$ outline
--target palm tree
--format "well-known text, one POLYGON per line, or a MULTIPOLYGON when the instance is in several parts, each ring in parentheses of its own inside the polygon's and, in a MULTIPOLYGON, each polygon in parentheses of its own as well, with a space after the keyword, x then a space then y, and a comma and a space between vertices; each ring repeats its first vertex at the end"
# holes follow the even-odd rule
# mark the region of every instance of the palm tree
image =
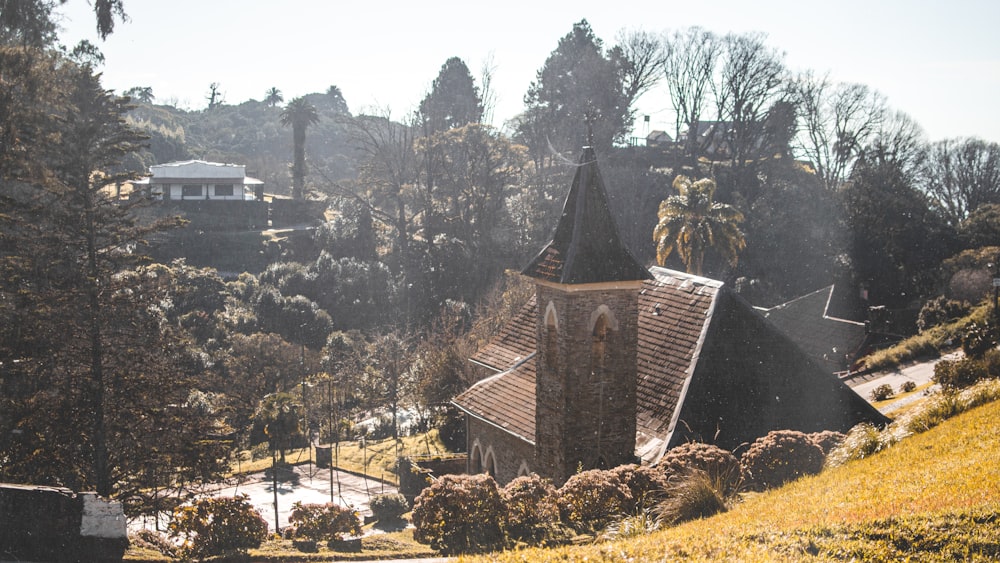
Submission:
POLYGON ((284 101, 283 95, 280 90, 275 87, 273 87, 266 91, 264 102, 268 107, 273 107, 284 101))
POLYGON ((316 108, 302 97, 297 97, 290 101, 282 111, 280 119, 282 125, 286 126, 291 125, 293 132, 293 141, 294 153, 292 173, 293 177, 293 187, 292 198, 298 200, 304 199, 304 179, 306 170, 305 159, 305 135, 307 126, 318 123, 319 117, 316 108))
POLYGON ((659 220, 654 230, 653 238, 657 245, 657 262, 662 265, 675 249, 686 267, 688 273, 702 275, 704 256, 707 250, 715 250, 724 255, 732 266, 736 265, 739 251, 745 248, 745 238, 738 225, 743 219, 743 215, 731 205, 713 202, 716 185, 713 179, 704 179, 692 182, 687 176, 680 175, 675 178, 673 185, 678 193, 661 202, 658 213, 659 220))

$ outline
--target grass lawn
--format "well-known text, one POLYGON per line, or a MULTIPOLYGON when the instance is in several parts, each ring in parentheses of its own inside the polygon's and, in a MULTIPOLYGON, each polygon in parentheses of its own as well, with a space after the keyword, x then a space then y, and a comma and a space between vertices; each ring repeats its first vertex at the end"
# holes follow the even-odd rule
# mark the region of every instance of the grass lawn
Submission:
MULTIPOLYGON (((340 443, 334 464, 339 468, 398 485, 398 477, 395 472, 396 456, 446 456, 450 454, 438 437, 438 431, 434 429, 427 433, 415 436, 401 437, 397 445, 392 438, 377 441, 367 440, 363 447, 360 441, 344 441, 340 443)), ((243 474, 263 471, 271 466, 270 456, 259 460, 234 462, 231 467, 233 474, 243 474)), ((310 458, 307 449, 286 450, 286 462, 296 465, 307 463, 310 458)), ((315 464, 315 451, 311 451, 312 459, 315 464)))
POLYGON ((532 562, 537 561, 785 561, 824 560, 895 561, 910 558, 923 561, 1000 560, 1000 401, 994 401, 951 419, 926 432, 914 435, 878 454, 800 480, 768 493, 749 495, 728 513, 636 538, 592 545, 517 551, 466 558, 462 561, 532 562))

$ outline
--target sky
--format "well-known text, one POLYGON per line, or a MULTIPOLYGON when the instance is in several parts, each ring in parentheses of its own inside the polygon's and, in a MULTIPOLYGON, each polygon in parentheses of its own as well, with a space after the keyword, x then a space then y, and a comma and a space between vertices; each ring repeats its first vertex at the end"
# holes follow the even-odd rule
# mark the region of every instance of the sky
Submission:
MULTIPOLYGON (((157 102, 194 110, 206 106, 210 83, 218 83, 226 104, 236 104, 252 99, 261 100, 269 88, 277 87, 287 100, 338 85, 352 113, 386 113, 399 120, 416 108, 447 58, 460 56, 478 81, 484 67, 492 68, 495 109, 491 122, 498 127, 523 110, 523 97, 545 60, 576 22, 586 19, 607 48, 613 45, 619 31, 636 29, 659 34, 696 25, 717 33, 765 32, 768 45, 783 53, 789 69, 827 75, 835 82, 863 83, 885 95, 891 108, 905 112, 923 127, 929 141, 970 136, 1000 143, 1000 0, 825 0, 714 0, 710 2, 663 0, 590 1, 512 0, 484 3, 467 0, 421 1, 240 0, 123 0, 129 19, 103 42, 97 36, 89 0, 69 0, 61 9, 61 43, 71 46, 86 38, 104 52, 103 86, 122 92, 133 86, 151 86, 157 102)), ((650 116, 648 129, 674 130, 673 115, 664 84, 639 99, 635 134, 647 132, 643 116, 650 116)))

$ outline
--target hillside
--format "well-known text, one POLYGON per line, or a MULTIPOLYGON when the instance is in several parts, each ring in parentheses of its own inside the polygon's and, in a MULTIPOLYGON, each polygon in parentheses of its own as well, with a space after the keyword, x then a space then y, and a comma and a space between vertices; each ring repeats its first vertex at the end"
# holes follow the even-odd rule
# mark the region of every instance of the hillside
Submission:
POLYGON ((996 560, 1000 555, 1000 401, 995 401, 947 421, 929 431, 910 437, 881 453, 798 481, 778 490, 750 496, 730 512, 649 535, 603 544, 546 550, 535 549, 467 559, 471 561, 705 561, 773 561, 836 560, 893 561, 908 558, 919 560, 996 560))

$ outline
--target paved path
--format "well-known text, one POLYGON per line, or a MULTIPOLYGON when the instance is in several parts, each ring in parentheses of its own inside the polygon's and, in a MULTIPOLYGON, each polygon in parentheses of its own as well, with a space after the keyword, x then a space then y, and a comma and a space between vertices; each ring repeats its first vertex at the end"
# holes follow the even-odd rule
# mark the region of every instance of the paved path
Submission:
MULTIPOLYGON (((956 351, 935 359, 889 370, 851 378, 845 381, 850 386, 862 397, 870 401, 872 390, 881 385, 886 384, 890 385, 894 392, 898 392, 903 383, 911 381, 918 387, 931 381, 934 371, 934 366, 940 361, 945 359, 952 360, 962 356, 962 351, 956 351)), ((885 414, 903 406, 919 398, 919 394, 909 396, 906 400, 892 402, 880 410, 885 414)))
MULTIPOLYGON (((357 509, 363 515, 370 515, 369 501, 374 495, 397 492, 396 487, 376 480, 341 471, 321 469, 313 465, 311 474, 309 465, 293 466, 293 472, 279 471, 277 494, 279 525, 282 529, 288 525, 288 516, 294 503, 299 501, 305 504, 334 502, 357 509), (331 498, 331 482, 333 494, 331 498)), ((238 494, 248 494, 251 503, 257 508, 273 530, 275 525, 274 492, 271 479, 262 472, 248 475, 240 484, 224 487, 212 492, 210 496, 232 496, 238 494)))

